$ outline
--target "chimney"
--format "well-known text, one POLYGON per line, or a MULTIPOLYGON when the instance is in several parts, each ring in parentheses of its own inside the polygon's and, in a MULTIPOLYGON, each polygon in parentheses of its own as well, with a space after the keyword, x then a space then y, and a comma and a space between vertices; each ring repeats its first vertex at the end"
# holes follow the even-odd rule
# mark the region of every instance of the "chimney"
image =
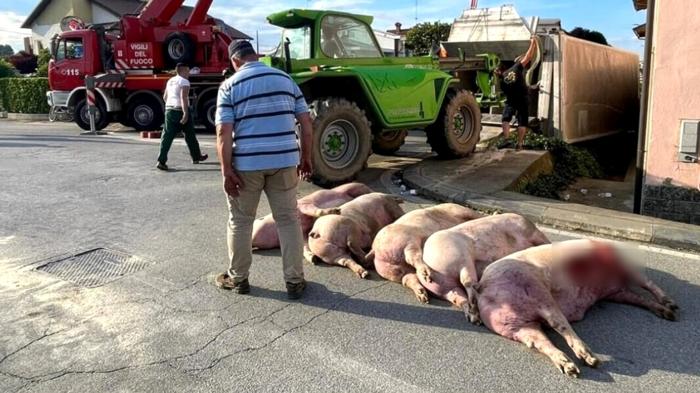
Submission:
POLYGON ((395 25, 396 30, 396 34, 400 34, 402 24, 400 22, 396 22, 395 25))

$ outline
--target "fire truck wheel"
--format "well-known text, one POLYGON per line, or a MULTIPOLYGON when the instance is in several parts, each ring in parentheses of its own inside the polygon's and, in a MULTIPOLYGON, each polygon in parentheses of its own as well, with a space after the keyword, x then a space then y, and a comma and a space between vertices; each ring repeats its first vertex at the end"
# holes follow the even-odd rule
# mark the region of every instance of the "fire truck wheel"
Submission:
POLYGON ((160 128, 164 121, 164 116, 162 106, 154 97, 146 96, 142 96, 138 97, 134 97, 129 104, 127 110, 127 123, 132 127, 138 131, 152 131, 160 128))
POLYGON ((198 114, 199 122, 201 124, 206 128, 206 130, 211 132, 215 130, 216 99, 217 98, 212 98, 207 100, 202 104, 200 106, 198 114))
POLYGON ((166 39, 164 43, 164 57, 168 66, 173 67, 178 63, 190 63, 192 60, 196 50, 191 38, 186 34, 182 32, 176 32, 170 34, 166 39))
MULTIPOLYGON (((77 125, 84 130, 90 130, 90 120, 87 102, 85 98, 76 105, 74 118, 77 125)), ((98 101, 96 106, 97 110, 95 116, 95 130, 103 130, 109 123, 109 116, 103 104, 98 101)))

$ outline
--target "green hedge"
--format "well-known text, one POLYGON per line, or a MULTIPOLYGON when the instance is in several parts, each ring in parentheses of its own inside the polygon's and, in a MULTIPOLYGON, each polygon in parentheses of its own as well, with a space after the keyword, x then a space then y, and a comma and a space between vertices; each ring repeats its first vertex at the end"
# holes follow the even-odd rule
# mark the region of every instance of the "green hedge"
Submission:
POLYGON ((49 107, 46 101, 46 93, 49 89, 48 78, 0 78, 0 108, 8 112, 15 113, 44 114, 49 112, 49 107))

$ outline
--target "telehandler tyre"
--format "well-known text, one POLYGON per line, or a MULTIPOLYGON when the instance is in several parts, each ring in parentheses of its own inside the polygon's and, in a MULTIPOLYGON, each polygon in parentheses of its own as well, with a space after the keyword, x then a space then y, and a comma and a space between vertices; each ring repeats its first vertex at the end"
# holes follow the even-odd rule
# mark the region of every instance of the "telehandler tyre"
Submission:
POLYGON ((407 130, 394 130, 390 131, 387 131, 375 133, 373 137, 372 149, 374 153, 384 155, 392 155, 397 152, 404 143, 407 135, 407 130))
POLYGON ((460 90, 446 96, 440 113, 436 122, 426 128, 428 143, 440 158, 453 158, 466 157, 474 151, 480 139, 481 127, 481 112, 476 100, 471 93, 465 90, 460 90))
POLYGON ((364 168, 371 151, 371 126, 363 110, 354 103, 343 98, 329 97, 313 101, 310 106, 310 110, 313 121, 313 144, 314 148, 312 153, 313 175, 312 180, 317 184, 326 186, 340 183, 352 179, 364 168))

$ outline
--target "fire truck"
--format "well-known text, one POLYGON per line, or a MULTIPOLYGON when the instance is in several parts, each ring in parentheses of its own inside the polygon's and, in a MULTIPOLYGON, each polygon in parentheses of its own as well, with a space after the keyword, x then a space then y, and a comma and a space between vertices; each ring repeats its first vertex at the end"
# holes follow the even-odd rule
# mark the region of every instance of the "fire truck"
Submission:
POLYGON ((195 72, 191 77, 191 102, 195 120, 209 129, 213 129, 217 89, 224 77, 221 72, 230 67, 226 50, 232 39, 218 23, 207 14, 213 0, 198 0, 185 22, 174 22, 173 18, 185 0, 149 0, 136 15, 125 15, 116 23, 111 26, 94 25, 86 26, 76 19, 67 21, 65 30, 52 40, 52 59, 49 64, 49 78, 50 90, 46 96, 53 113, 68 113, 82 129, 90 129, 85 82, 86 75, 95 77, 96 107, 95 126, 99 131, 114 120, 138 130, 152 130, 160 127, 164 121, 162 93, 175 65, 180 62, 188 63, 195 72))

